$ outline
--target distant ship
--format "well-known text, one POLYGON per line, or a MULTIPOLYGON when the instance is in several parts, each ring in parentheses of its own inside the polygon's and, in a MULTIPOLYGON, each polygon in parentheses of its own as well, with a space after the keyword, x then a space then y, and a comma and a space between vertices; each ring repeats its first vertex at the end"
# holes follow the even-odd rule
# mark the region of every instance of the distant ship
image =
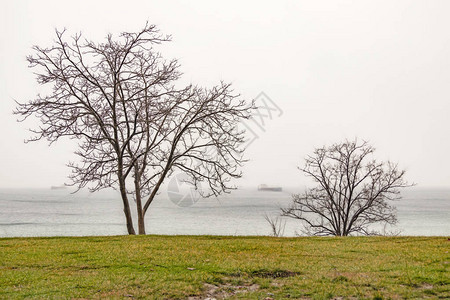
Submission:
POLYGON ((63 185, 59 185, 61 186, 51 186, 51 190, 60 190, 67 189, 67 186, 63 185))
POLYGON ((271 191, 280 192, 282 191, 282 187, 272 187, 265 184, 262 184, 258 186, 258 191, 271 191))

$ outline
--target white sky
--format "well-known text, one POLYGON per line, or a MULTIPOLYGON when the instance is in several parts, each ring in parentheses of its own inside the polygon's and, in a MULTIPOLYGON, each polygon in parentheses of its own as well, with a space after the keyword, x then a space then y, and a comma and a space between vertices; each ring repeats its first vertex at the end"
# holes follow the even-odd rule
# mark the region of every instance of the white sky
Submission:
POLYGON ((0 98, 0 187, 47 187, 65 182, 69 171, 64 165, 74 157, 72 143, 64 141, 49 148, 46 142, 24 144, 23 140, 30 135, 27 130, 34 122, 16 123, 13 114, 14 100, 23 101, 34 98, 39 89, 25 59, 32 45, 49 46, 54 38, 54 28, 67 28, 71 34, 81 30, 86 37, 101 40, 107 32, 138 31, 148 21, 159 26, 162 31, 173 36, 173 42, 164 47, 163 54, 168 58, 179 58, 186 81, 209 87, 223 80, 232 82, 236 91, 250 100, 263 90, 284 112, 282 116, 266 122, 265 132, 258 132, 259 138, 248 148, 247 157, 251 160, 244 169, 245 177, 238 183, 244 185, 270 184, 277 185, 304 185, 307 181, 295 167, 303 164, 303 158, 316 147, 356 137, 367 139, 377 148, 376 158, 396 161, 407 170, 407 179, 422 186, 450 186, 450 17, 450 1, 312 1, 73 1, 69 2, 57 1, 2 1, 0 11, 0 98))

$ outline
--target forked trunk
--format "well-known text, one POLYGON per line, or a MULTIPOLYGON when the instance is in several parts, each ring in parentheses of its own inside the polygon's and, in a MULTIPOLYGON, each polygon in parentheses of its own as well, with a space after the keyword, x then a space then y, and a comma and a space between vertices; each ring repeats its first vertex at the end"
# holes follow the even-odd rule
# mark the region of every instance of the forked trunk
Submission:
POLYGON ((123 182, 120 182, 120 191, 124 207, 124 212, 126 219, 127 230, 129 235, 134 235, 136 234, 134 229, 133 224, 131 212, 129 203, 128 198, 126 194, 125 185, 123 182))

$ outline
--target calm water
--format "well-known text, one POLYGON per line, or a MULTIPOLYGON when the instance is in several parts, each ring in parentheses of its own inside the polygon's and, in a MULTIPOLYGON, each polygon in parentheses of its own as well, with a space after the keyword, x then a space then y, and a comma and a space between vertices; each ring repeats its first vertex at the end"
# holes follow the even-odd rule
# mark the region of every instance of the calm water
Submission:
MULTIPOLYGON (((67 236, 90 235, 119 235, 127 233, 120 198, 116 192, 111 191, 92 194, 85 192, 70 194, 70 190, 30 189, 0 189, 0 237, 27 236, 53 236, 60 235, 67 236)), ((231 194, 215 199, 202 199, 188 207, 177 206, 171 200, 167 191, 163 191, 153 203, 146 217, 147 234, 201 234, 224 235, 269 235, 271 230, 263 215, 274 216, 279 213, 279 207, 286 206, 290 203, 290 192, 259 192, 251 189, 235 191, 231 194)), ((403 194, 404 199, 396 203, 399 222, 396 230, 401 230, 401 235, 450 235, 450 189, 425 189, 413 188, 403 194)), ((284 236, 293 236, 300 229, 298 221, 287 219, 284 236)))

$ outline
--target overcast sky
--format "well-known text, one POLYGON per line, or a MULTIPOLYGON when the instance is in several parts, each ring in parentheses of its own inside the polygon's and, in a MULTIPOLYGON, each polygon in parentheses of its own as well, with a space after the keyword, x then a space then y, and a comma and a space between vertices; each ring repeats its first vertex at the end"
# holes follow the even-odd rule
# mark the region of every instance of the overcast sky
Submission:
POLYGON ((25 101, 33 98, 40 90, 25 60, 33 45, 50 46, 54 37, 54 28, 67 28, 70 33, 82 31, 86 37, 100 41, 108 32, 137 31, 148 21, 173 37, 173 41, 162 49, 166 58, 179 58, 185 81, 205 86, 216 84, 221 80, 233 83, 235 91, 250 100, 263 91, 282 111, 282 115, 267 119, 263 128, 252 128, 259 137, 248 147, 247 157, 251 160, 244 169, 245 176, 238 184, 304 185, 307 181, 295 167, 303 164, 303 158, 316 147, 357 137, 368 140, 377 148, 376 158, 394 160, 407 170, 407 179, 421 186, 450 186, 450 1, 181 1, 2 1, 0 12, 0 137, 0 187, 47 187, 64 183, 69 172, 65 164, 74 159, 72 143, 64 141, 50 147, 46 142, 24 144, 23 140, 29 136, 27 130, 34 122, 17 123, 11 112, 15 106, 14 100, 25 101))

